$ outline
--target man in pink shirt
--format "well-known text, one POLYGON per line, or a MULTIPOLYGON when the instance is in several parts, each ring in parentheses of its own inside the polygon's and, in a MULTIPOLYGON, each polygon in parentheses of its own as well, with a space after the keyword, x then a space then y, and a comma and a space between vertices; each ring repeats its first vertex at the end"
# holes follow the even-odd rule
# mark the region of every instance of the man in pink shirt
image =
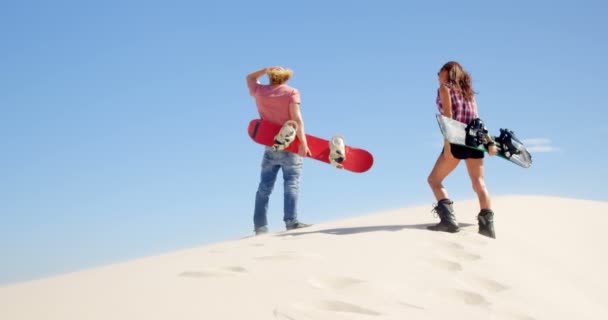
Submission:
POLYGON ((249 92, 255 99, 260 118, 282 125, 289 120, 295 121, 297 125, 296 134, 300 142, 298 154, 279 150, 274 152, 270 147, 265 148, 262 164, 261 177, 256 196, 254 215, 254 226, 256 235, 268 233, 267 216, 269 198, 274 186, 279 169, 282 170, 284 182, 284 220, 287 230, 302 228, 310 226, 297 220, 297 204, 299 193, 299 179, 302 171, 303 163, 302 157, 311 155, 308 147, 304 129, 304 124, 300 110, 300 96, 298 90, 286 84, 294 72, 281 67, 269 67, 250 73, 247 77, 249 92), (268 75, 269 85, 263 85, 257 80, 264 75, 268 75))

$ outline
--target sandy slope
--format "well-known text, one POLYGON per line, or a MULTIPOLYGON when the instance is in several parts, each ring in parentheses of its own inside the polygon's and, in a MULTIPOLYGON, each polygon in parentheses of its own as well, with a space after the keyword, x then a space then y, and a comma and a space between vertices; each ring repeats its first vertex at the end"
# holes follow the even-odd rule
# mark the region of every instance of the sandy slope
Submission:
POLYGON ((608 235, 602 230, 608 223, 608 203, 535 196, 495 197, 497 241, 476 234, 476 201, 455 202, 457 216, 464 229, 458 235, 426 231, 425 226, 436 221, 430 212, 430 206, 403 209, 317 225, 308 229, 231 241, 26 283, 0 287, 0 319, 104 319, 279 319, 288 320, 311 319, 535 319, 608 319, 608 261, 606 250, 608 235))

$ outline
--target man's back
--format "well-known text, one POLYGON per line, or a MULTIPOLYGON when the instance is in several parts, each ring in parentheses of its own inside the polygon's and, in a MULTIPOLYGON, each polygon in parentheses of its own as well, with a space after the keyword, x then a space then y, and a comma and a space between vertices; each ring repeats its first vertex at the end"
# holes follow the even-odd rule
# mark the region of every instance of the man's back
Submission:
POLYGON ((289 112, 289 105, 293 103, 300 104, 300 96, 298 90, 286 84, 276 85, 262 85, 258 83, 254 83, 249 87, 250 94, 255 98, 257 107, 261 118, 274 123, 281 124, 291 119, 289 112))

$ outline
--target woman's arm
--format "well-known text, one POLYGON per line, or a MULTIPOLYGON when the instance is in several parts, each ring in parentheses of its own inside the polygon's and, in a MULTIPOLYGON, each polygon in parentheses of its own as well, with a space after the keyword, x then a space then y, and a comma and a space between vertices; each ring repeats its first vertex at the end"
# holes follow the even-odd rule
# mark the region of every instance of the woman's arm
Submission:
MULTIPOLYGON (((439 89, 440 98, 442 106, 442 111, 443 115, 451 119, 453 115, 452 112, 452 108, 451 99, 448 86, 441 85, 439 89)), ((449 158, 452 157, 450 143, 445 138, 444 143, 444 156, 449 158)))
POLYGON ((449 118, 452 118, 453 114, 452 113, 452 107, 450 94, 449 89, 446 85, 441 85, 439 89, 440 98, 441 102, 442 105, 443 115, 449 118))
POLYGON ((495 155, 497 152, 498 151, 494 140, 493 139, 489 134, 486 134, 486 142, 487 140, 486 147, 487 151, 488 149, 488 154, 491 156, 495 155))

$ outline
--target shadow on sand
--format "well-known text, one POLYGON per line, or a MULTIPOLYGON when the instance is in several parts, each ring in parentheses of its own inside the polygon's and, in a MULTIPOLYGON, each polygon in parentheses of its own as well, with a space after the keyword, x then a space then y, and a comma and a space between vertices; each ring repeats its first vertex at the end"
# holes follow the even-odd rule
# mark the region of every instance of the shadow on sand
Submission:
MULTIPOLYGON (((414 229, 427 230, 428 226, 434 225, 434 222, 429 224, 400 225, 389 225, 373 226, 369 226, 346 228, 337 228, 320 230, 312 231, 307 232, 306 229, 300 229, 303 231, 291 231, 275 235, 278 236, 299 236, 303 235, 319 233, 335 235, 347 235, 364 233, 375 232, 382 232, 386 231, 393 232, 400 231, 406 229, 414 229)), ((473 224, 465 223, 460 223, 460 228, 466 227, 473 226, 473 224)))

